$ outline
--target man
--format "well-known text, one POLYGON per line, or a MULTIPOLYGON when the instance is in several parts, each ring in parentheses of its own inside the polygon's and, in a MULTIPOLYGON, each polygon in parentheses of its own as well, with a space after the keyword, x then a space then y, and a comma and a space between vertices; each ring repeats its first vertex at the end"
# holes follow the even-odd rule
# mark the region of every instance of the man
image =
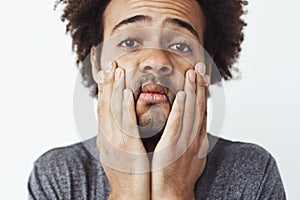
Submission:
POLYGON ((232 0, 198 0, 163 1, 143 0, 113 0, 107 1, 94 0, 90 1, 62 1, 67 4, 62 19, 68 20, 67 29, 71 33, 83 77, 87 86, 96 89, 94 95, 98 97, 98 121, 99 131, 97 139, 88 140, 87 145, 99 151, 98 159, 94 157, 83 144, 77 144, 67 147, 49 151, 37 160, 29 180, 29 198, 34 199, 253 199, 286 199, 282 183, 275 161, 269 153, 254 144, 236 143, 220 138, 210 152, 212 136, 206 133, 206 103, 208 94, 207 89, 208 84, 220 81, 215 70, 206 62, 204 50, 193 45, 195 42, 206 49, 215 62, 222 77, 226 79, 231 77, 229 69, 238 56, 243 38, 242 29, 245 24, 240 18, 245 2, 232 0), (90 51, 88 64, 84 60, 90 51))

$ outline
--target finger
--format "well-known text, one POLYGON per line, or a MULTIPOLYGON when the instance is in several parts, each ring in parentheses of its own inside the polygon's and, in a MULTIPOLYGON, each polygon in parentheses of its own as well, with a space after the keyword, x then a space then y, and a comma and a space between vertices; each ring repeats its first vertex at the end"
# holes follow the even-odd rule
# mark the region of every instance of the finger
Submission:
POLYGON ((111 129, 116 126, 114 126, 114 122, 112 117, 111 104, 112 93, 114 76, 114 71, 116 67, 116 63, 112 62, 111 64, 106 67, 106 71, 100 73, 103 75, 100 78, 98 85, 98 91, 99 89, 98 96, 98 122, 99 126, 102 130, 101 131, 109 137, 107 138, 112 138, 112 131, 111 129))
POLYGON ((125 130, 129 130, 130 132, 133 128, 137 128, 136 121, 136 119, 135 112, 133 95, 131 91, 132 90, 126 89, 125 88, 123 96, 124 95, 122 104, 123 108, 123 118, 122 116, 123 123, 122 125, 125 130))
POLYGON ((207 89, 210 85, 211 80, 210 75, 205 75, 204 79, 206 83, 206 84, 207 89))
POLYGON ((111 100, 112 92, 113 88, 114 76, 116 65, 116 63, 114 62, 110 62, 112 63, 109 63, 104 72, 101 72, 100 81, 99 79, 98 87, 99 91, 98 96, 98 109, 100 109, 99 111, 103 112, 110 115, 111 113, 111 100))
POLYGON ((195 68, 197 69, 195 70, 197 75, 196 82, 196 100, 198 107, 199 114, 200 116, 200 120, 203 121, 203 117, 207 109, 207 87, 205 71, 206 69, 204 64, 202 63, 198 63, 195 68))
POLYGON ((177 141, 180 133, 182 121, 184 106, 185 99, 186 95, 185 92, 181 91, 179 92, 178 92, 175 98, 170 114, 165 127, 164 132, 155 150, 160 150, 172 143, 176 144, 177 141))
POLYGON ((134 137, 139 137, 137 130, 137 122, 135 114, 134 101, 132 92, 128 89, 125 89, 124 92, 123 102, 122 104, 123 108, 122 125, 122 126, 126 132, 127 135, 130 135, 134 137))
POLYGON ((125 89, 124 92, 123 100, 122 104, 123 110, 122 122, 123 134, 121 135, 123 144, 124 144, 134 152, 140 151, 144 151, 144 148, 140 139, 138 138, 140 138, 138 130, 136 117, 135 110, 134 100, 132 92, 128 89, 125 89))
POLYGON ((92 73, 94 81, 97 83, 99 82, 99 75, 100 69, 99 64, 97 58, 97 51, 95 46, 94 45, 91 49, 90 57, 90 61, 92 66, 92 73))
POLYGON ((115 70, 115 74, 113 88, 112 99, 111 103, 113 118, 115 122, 115 123, 121 131, 122 115, 122 109, 123 95, 123 91, 125 87, 124 70, 120 68, 118 68, 115 70))
POLYGON ((186 74, 186 76, 184 90, 186 94, 186 98, 185 103, 183 115, 182 126, 181 135, 179 141, 183 146, 181 147, 186 147, 188 146, 192 136, 193 139, 194 138, 196 133, 192 131, 195 121, 194 122, 195 114, 195 107, 196 95, 195 90, 196 86, 195 83, 196 79, 196 75, 194 70, 188 70, 186 74))
POLYGON ((207 124, 207 115, 205 115, 205 117, 203 121, 203 124, 201 128, 201 134, 199 135, 198 146, 199 147, 200 147, 199 153, 199 157, 202 158, 206 157, 207 155, 207 154, 209 147, 209 143, 207 135, 207 128, 206 130, 207 124))
POLYGON ((196 75, 197 73, 196 84, 196 100, 198 109, 196 111, 196 120, 197 120, 199 124, 197 128, 197 132, 199 132, 198 136, 196 141, 198 141, 197 144, 196 142, 198 150, 200 147, 201 149, 200 153, 203 158, 205 156, 202 156, 206 153, 205 148, 206 150, 206 142, 204 146, 204 143, 206 135, 207 111, 207 100, 208 88, 207 75, 205 75, 206 68, 204 64, 202 63, 198 63, 195 67, 196 75))

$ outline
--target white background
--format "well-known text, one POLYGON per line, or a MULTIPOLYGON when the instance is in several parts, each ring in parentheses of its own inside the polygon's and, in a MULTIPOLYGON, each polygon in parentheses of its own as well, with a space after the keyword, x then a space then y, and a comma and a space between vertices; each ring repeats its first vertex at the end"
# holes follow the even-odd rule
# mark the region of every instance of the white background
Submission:
MULTIPOLYGON (((0 154, 1 161, 0 180, 0 199, 27 199, 27 180, 35 159, 47 150, 79 141, 74 127, 72 111, 72 99, 74 83, 78 73, 75 66, 75 56, 71 51, 71 38, 65 35, 65 25, 59 21, 60 9, 53 11, 54 0, 33 0, 21 1, 2 1, 0 9, 0 23, 1 27, 0 38, 1 73, 0 84, 1 97, 0 110, 1 123, 0 128, 1 137, 0 154)), ((258 144, 270 151, 277 161, 287 194, 289 199, 299 199, 299 171, 300 167, 299 150, 300 130, 299 126, 300 98, 299 80, 300 70, 299 48, 300 42, 300 15, 298 11, 300 7, 300 1, 296 0, 253 0, 248 7, 249 12, 246 18, 248 25, 245 32, 245 40, 240 60, 237 66, 241 69, 243 76, 241 80, 226 83, 226 122, 222 136, 229 139, 247 141, 258 144)))

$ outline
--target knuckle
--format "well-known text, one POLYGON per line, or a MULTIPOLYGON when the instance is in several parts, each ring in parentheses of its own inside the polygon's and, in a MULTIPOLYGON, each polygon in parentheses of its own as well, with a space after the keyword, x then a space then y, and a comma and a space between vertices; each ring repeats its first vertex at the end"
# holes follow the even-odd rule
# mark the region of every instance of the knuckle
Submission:
POLYGON ((100 100, 98 104, 98 106, 97 110, 98 114, 102 113, 107 107, 108 106, 106 101, 102 100, 100 100))
POLYGON ((103 93, 103 85, 104 84, 100 83, 98 85, 98 97, 101 97, 103 93))
POLYGON ((204 97, 206 96, 206 91, 205 86, 201 85, 198 85, 197 93, 198 99, 200 96, 201 100, 205 98, 204 97))
POLYGON ((111 73, 104 73, 103 78, 103 83, 111 83, 113 80, 113 75, 112 77, 111 73))
POLYGON ((199 110, 201 114, 205 114, 207 111, 206 103, 202 101, 198 101, 197 104, 199 110))
POLYGON ((124 150, 128 150, 127 149, 128 144, 127 146, 123 140, 118 140, 120 141, 117 141, 115 145, 120 149, 124 150))
POLYGON ((112 87, 113 87, 113 83, 111 82, 104 82, 103 85, 103 91, 105 91, 111 93, 112 87))
POLYGON ((182 108, 178 107, 180 106, 175 106, 172 108, 172 112, 177 116, 177 115, 181 115, 182 111, 182 108))
POLYGON ((198 76, 197 77, 197 85, 200 86, 204 87, 208 84, 205 82, 207 82, 205 77, 204 77, 200 75, 198 76))
POLYGON ((123 101, 122 106, 123 108, 124 116, 130 116, 129 107, 129 102, 125 101, 123 101))
POLYGON ((174 117, 173 124, 174 122, 173 128, 174 126, 174 130, 178 130, 180 127, 182 122, 181 121, 181 117, 179 116, 175 118, 174 117))
POLYGON ((120 84, 114 83, 113 88, 113 92, 116 93, 121 93, 123 91, 121 87, 118 85, 120 84))
POLYGON ((185 141, 181 138, 180 138, 176 145, 176 151, 175 151, 177 155, 182 154, 182 152, 186 152, 188 149, 188 147, 185 141))

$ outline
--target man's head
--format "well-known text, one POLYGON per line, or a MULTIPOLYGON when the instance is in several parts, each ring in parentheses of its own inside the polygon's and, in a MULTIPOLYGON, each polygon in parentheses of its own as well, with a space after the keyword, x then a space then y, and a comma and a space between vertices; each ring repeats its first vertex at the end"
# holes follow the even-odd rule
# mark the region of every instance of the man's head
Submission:
MULTIPOLYGON (((225 80, 231 78, 230 68, 240 53, 240 45, 243 39, 242 29, 245 24, 240 18, 243 13, 242 6, 247 2, 232 0, 182 0, 178 1, 170 0, 161 1, 147 0, 115 0, 105 1, 97 0, 81 1, 69 0, 63 3, 67 3, 62 19, 68 20, 67 29, 71 33, 73 40, 73 47, 78 56, 77 62, 80 66, 81 73, 86 85, 92 88, 94 97, 97 93, 97 85, 93 77, 91 64, 87 58, 92 46, 96 46, 104 41, 114 41, 102 46, 100 66, 104 68, 105 59, 121 49, 126 53, 122 56, 115 55, 114 60, 127 72, 126 86, 134 91, 136 103, 136 112, 139 125, 150 128, 145 131, 154 134, 162 130, 169 114, 174 97, 177 91, 182 90, 184 81, 185 72, 189 69, 193 69, 196 61, 188 60, 189 43, 196 41, 206 49, 218 67, 221 75, 225 80), (153 44, 160 43, 165 41, 164 48, 155 45, 137 52, 135 50, 140 46, 144 47, 147 42, 153 44)), ((219 81, 212 71, 212 83, 219 81)), ((198 55, 204 54, 199 50, 198 55)))
MULTIPOLYGON (((197 14, 198 16, 194 16, 194 21, 199 15, 204 14, 205 26, 203 34, 203 44, 205 49, 214 60, 222 77, 226 80, 232 79, 232 76, 230 70, 237 59, 241 50, 241 44, 244 38, 243 29, 246 24, 240 17, 245 13, 242 6, 247 5, 247 0, 189 0, 194 3, 188 3, 194 6, 196 1, 201 7, 202 13, 197 14)), ((104 38, 104 23, 103 16, 106 9, 111 0, 57 0, 57 4, 62 3, 66 5, 62 16, 61 17, 62 21, 67 21, 67 26, 66 31, 70 33, 73 40, 73 49, 77 55, 77 64, 79 65, 83 80, 85 85, 91 89, 91 96, 97 96, 97 84, 93 79, 91 65, 88 58, 86 59, 90 52, 91 46, 100 44, 104 38)), ((113 10, 111 11, 116 14, 122 11, 126 12, 127 8, 119 1, 115 1, 120 5, 121 11, 113 10)), ((219 81, 214 79, 214 72, 213 70, 211 83, 215 83, 219 81)), ((188 1, 177 1, 180 2, 190 2, 188 1)), ((191 10, 195 10, 198 6, 197 6, 191 10)), ((174 3, 172 4, 176 5, 179 3, 174 3)), ((140 1, 142 4, 144 1, 140 1)))
MULTIPOLYGON (((137 119, 140 126, 140 132, 147 134, 142 137, 148 137, 162 131, 171 109, 172 104, 175 96, 178 91, 183 90, 185 73, 189 69, 193 69, 196 63, 191 61, 195 56, 200 57, 203 52, 191 43, 198 43, 203 46, 203 33, 205 25, 204 16, 199 4, 195 1, 178 1, 177 3, 172 0, 159 1, 147 0, 143 1, 137 0, 112 0, 105 10, 103 17, 103 40, 105 41, 102 46, 100 66, 105 66, 110 60, 115 60, 120 68, 124 68, 126 73, 126 87, 132 90, 135 94, 137 119)), ((96 73, 99 69, 93 71, 96 73)))

